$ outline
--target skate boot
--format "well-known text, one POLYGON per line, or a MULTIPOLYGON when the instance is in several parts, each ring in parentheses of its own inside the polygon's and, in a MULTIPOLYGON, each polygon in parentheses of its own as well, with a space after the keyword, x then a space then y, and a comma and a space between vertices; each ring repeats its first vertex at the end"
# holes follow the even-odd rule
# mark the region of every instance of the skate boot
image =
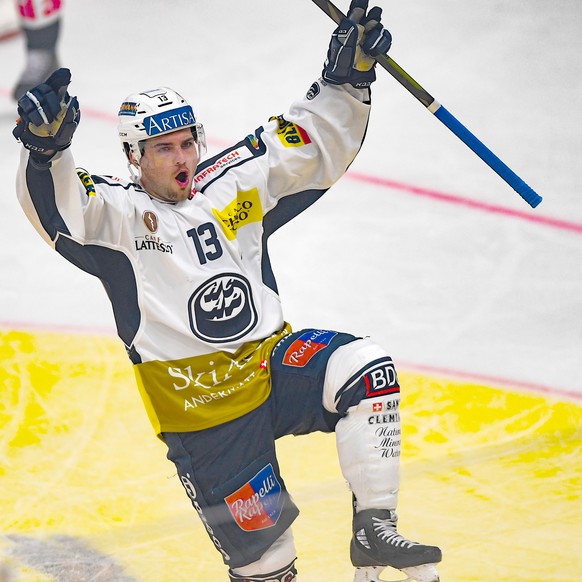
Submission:
POLYGON ((45 81, 59 66, 58 60, 55 51, 51 50, 35 49, 28 50, 25 67, 13 91, 13 98, 16 100, 20 99, 28 90, 45 81))
POLYGON ((409 581, 420 582, 439 582, 439 576, 435 566, 442 558, 441 550, 437 547, 424 545, 409 540, 398 534, 396 526, 397 522, 397 515, 393 510, 367 509, 354 514, 353 521, 353 536, 350 547, 350 556, 352 563, 356 568, 356 575, 353 582, 375 581, 382 582, 379 576, 383 569, 388 566, 402 571, 408 577, 401 582, 409 581))

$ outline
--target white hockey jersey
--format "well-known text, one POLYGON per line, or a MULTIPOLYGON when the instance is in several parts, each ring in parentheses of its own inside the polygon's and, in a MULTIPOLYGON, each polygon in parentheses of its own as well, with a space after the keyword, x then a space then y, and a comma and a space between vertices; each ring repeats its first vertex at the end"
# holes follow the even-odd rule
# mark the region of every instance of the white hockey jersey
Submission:
POLYGON ((47 164, 36 164, 23 149, 17 182, 19 200, 29 220, 44 239, 69 261, 100 279, 111 301, 118 332, 134 365, 139 388, 155 432, 201 430, 241 416, 265 402, 270 390, 269 355, 274 344, 288 332, 267 251, 268 236, 319 198, 345 172, 361 146, 369 118, 369 91, 345 86, 324 85, 321 80, 312 85, 306 96, 294 103, 287 114, 269 119, 268 123, 232 147, 198 166, 192 199, 177 203, 164 203, 148 195, 138 184, 76 169, 70 149, 60 152, 47 164))

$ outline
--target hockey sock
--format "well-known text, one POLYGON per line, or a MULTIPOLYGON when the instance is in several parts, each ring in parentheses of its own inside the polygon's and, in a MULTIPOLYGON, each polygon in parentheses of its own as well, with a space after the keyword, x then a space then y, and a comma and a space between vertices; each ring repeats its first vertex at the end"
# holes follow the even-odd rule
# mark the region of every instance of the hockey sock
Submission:
POLYGON ((399 486, 399 473, 401 442, 401 434, 399 410, 399 393, 362 400, 358 405, 350 408, 347 415, 339 421, 336 427, 336 440, 341 469, 357 501, 356 511, 375 508, 396 509, 399 486))
POLYGON ((336 425, 336 438, 339 460, 343 474, 357 499, 357 509, 395 509, 399 484, 399 471, 401 434, 399 409, 400 399, 400 389, 396 372, 392 360, 385 350, 369 339, 360 339, 339 348, 330 359, 326 372, 322 405, 330 412, 338 412, 343 416, 336 425))

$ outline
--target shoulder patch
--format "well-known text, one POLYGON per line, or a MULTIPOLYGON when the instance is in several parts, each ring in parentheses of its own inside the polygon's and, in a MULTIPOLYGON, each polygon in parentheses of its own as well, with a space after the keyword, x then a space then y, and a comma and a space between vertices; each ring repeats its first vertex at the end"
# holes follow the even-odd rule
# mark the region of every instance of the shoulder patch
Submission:
POLYGON ((277 120, 278 124, 277 134, 281 142, 284 147, 300 147, 311 143, 311 139, 305 130, 297 124, 288 121, 281 115, 277 116, 272 116, 269 121, 277 120))
POLYGON ((88 196, 96 196, 95 185, 91 176, 88 171, 82 168, 77 168, 76 170, 79 178, 85 188, 86 192, 88 196))

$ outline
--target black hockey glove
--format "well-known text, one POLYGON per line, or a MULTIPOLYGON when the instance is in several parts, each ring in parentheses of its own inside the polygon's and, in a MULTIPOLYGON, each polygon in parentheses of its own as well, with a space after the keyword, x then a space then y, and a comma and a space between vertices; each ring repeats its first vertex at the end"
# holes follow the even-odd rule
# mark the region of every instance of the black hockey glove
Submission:
POLYGON ((80 112, 77 98, 69 96, 67 89, 71 79, 70 69, 61 68, 56 71, 43 83, 31 89, 18 102, 18 113, 20 117, 13 131, 14 137, 18 140, 31 152, 31 156, 42 161, 47 161, 59 151, 69 148, 74 133, 80 121, 80 112))
POLYGON ((378 7, 372 7, 367 14, 368 0, 352 0, 347 17, 343 19, 332 35, 322 75, 323 79, 332 84, 338 84, 349 83, 355 87, 363 88, 368 87, 375 81, 376 77, 374 68, 376 63, 375 57, 388 51, 392 41, 392 36, 381 24, 382 9, 378 7))

